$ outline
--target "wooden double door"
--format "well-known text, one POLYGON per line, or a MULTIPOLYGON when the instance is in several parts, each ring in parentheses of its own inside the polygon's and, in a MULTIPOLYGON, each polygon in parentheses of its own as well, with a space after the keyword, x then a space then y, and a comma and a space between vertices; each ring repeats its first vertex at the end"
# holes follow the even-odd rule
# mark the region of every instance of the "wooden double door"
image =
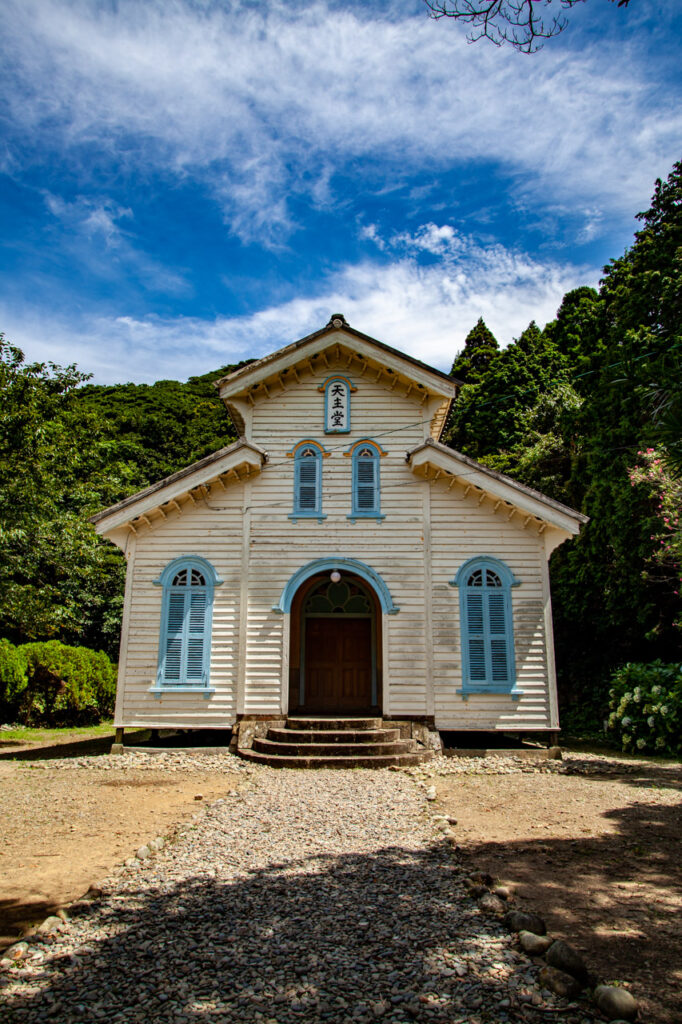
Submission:
POLYGON ((332 615, 324 617, 304 617, 304 680, 302 710, 327 714, 370 711, 376 704, 376 660, 374 656, 372 618, 367 616, 357 618, 345 615, 332 615))

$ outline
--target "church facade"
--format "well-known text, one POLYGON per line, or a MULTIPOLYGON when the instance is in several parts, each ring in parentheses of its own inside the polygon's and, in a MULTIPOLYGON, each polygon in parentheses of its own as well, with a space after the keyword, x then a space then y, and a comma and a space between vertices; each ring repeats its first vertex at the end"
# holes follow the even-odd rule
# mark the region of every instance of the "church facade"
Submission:
POLYGON ((427 724, 432 730, 554 732, 559 728, 547 558, 558 544, 577 534, 586 517, 444 446, 440 441, 458 385, 450 377, 350 327, 338 314, 322 329, 221 379, 216 385, 239 434, 239 440, 93 517, 95 528, 125 551, 127 570, 115 727, 232 729, 236 723, 298 715, 372 715, 427 724))

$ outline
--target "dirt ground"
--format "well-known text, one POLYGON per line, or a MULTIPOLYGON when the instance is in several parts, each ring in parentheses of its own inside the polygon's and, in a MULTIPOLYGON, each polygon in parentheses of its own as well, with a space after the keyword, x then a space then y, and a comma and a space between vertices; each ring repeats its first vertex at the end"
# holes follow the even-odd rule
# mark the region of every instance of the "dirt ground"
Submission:
MULTIPOLYGON (((573 754, 567 762, 569 773, 458 774, 436 777, 437 806, 457 818, 456 839, 473 869, 485 870, 512 887, 520 903, 542 914, 552 935, 565 938, 582 951, 595 972, 607 981, 624 981, 641 1002, 641 1019, 650 1024, 677 1024, 682 1018, 682 766, 644 761, 596 761, 573 754)), ((158 835, 168 836, 198 809, 197 795, 210 802, 244 783, 239 775, 205 771, 179 772, 109 767, 108 771, 56 766, 54 749, 42 759, 0 761, 0 949, 56 909, 80 897, 92 885, 133 854, 140 845, 158 835)))
MULTIPOLYGON (((650 1024, 678 1024, 682 1017, 682 765, 647 762, 621 762, 623 774, 603 775, 594 762, 576 755, 576 774, 456 775, 435 780, 439 806, 457 819, 456 840, 473 865, 510 885, 519 899, 544 917, 551 935, 563 938, 580 950, 596 974, 611 982, 624 982, 641 1003, 640 1019, 650 1024)), ((611 769, 618 772, 618 762, 612 762, 611 769)))
POLYGON ((174 773, 152 770, 111 769, 104 771, 74 767, 56 768, 48 760, 14 761, 0 759, 0 950, 8 945, 55 910, 81 897, 91 885, 128 859, 144 843, 158 836, 168 837, 179 823, 189 820, 201 803, 194 798, 201 793, 204 802, 214 800, 240 785, 239 775, 201 771, 174 773))

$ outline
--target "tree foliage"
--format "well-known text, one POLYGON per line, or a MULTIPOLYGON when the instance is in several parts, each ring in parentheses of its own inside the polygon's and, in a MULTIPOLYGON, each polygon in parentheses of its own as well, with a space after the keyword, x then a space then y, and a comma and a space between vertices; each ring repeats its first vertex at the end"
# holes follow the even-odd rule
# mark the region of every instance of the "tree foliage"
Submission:
POLYGON ((476 383, 487 371, 492 361, 499 353, 499 345, 496 338, 488 328, 481 317, 466 337, 464 348, 455 359, 451 371, 451 376, 464 383, 476 383))
POLYGON ((26 725, 73 726, 94 724, 113 714, 116 684, 116 668, 104 652, 80 647, 72 647, 55 640, 26 644, 16 648, 3 638, 0 642, 0 714, 5 721, 20 721, 26 725))
POLYGON ((105 649, 113 656, 117 655, 125 568, 123 556, 108 542, 98 537, 88 522, 89 515, 230 442, 236 435, 211 382, 223 371, 192 379, 186 384, 165 380, 151 387, 130 384, 109 388, 86 385, 87 376, 74 368, 41 363, 27 364, 21 351, 0 338, 0 631, 15 643, 55 638, 105 649))
POLYGON ((677 656, 682 612, 679 569, 681 492, 674 475, 680 467, 679 411, 682 403, 680 360, 682 353, 682 164, 676 164, 666 182, 657 181, 650 209, 638 216, 642 225, 630 250, 607 267, 599 290, 580 288, 566 295, 555 319, 541 331, 534 325, 495 358, 475 384, 464 387, 450 427, 449 444, 585 512, 591 520, 576 539, 559 547, 551 562, 557 656, 564 699, 595 700, 604 707, 608 673, 628 661, 669 660, 677 656))

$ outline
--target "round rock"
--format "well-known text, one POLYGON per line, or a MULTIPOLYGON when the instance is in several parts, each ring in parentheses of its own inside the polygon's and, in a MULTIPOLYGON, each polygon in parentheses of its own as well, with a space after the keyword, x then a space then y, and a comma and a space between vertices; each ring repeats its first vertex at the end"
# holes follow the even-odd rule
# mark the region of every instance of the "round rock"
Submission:
POLYGON ((552 966, 547 966, 542 968, 539 974, 539 982, 541 986, 562 997, 570 999, 577 997, 580 993, 582 988, 581 984, 571 975, 552 966))
POLYGON ((538 914, 530 913, 516 910, 512 910, 507 913, 504 918, 504 923, 509 931, 519 932, 523 931, 532 932, 537 935, 545 935, 547 931, 545 922, 538 914))
POLYGON ((548 964, 561 970, 584 982, 588 979, 588 969, 581 955, 571 946, 563 940, 556 940, 548 947, 545 957, 548 964))
POLYGON ((481 896, 478 902, 480 907, 485 911, 497 914, 503 913, 504 907, 504 902, 492 893, 487 892, 481 896))
POLYGON ((601 1012, 610 1020, 621 1019, 627 1021, 633 1021, 637 1019, 638 1007, 637 1000, 626 990, 617 986, 598 985, 594 991, 594 1001, 601 1012))
POLYGON ((553 942, 550 936, 544 935, 539 935, 529 931, 521 931, 519 934, 519 942, 523 951, 532 956, 543 956, 546 952, 553 942))
POLYGON ((44 934, 48 934, 62 930, 64 926, 64 922, 59 918, 55 916, 48 916, 36 929, 38 933, 44 934))

